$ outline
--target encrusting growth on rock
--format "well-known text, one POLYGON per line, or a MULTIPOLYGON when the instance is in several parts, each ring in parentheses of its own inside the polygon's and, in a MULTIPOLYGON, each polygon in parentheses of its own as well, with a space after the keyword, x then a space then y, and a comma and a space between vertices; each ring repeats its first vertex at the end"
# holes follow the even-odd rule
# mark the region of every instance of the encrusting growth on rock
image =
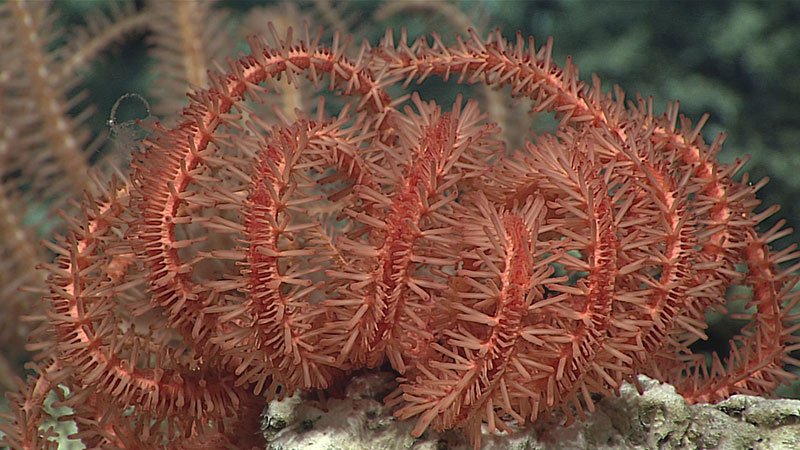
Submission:
POLYGON ((756 212, 758 183, 733 179, 743 163, 726 166, 716 160, 723 136, 706 145, 697 125, 678 115, 677 103, 657 117, 650 101, 626 102, 621 88, 604 95, 598 79, 586 86, 569 59, 562 69, 551 60, 552 41, 537 49, 531 37, 507 40, 497 31, 484 40, 473 34, 448 47, 435 35, 409 43, 404 32, 396 43, 390 29, 377 47, 365 43, 353 54, 337 34, 329 47, 305 30, 303 37, 251 38, 251 54, 229 61, 227 69, 209 73, 209 88, 194 90, 177 126, 155 125, 130 167, 130 179, 101 183, 102 195, 86 197, 69 233, 50 246, 59 257, 49 266, 48 323, 33 345, 41 353, 36 375, 11 402, 15 423, 7 427, 6 442, 14 448, 43 447, 49 435, 41 429, 45 392, 54 390, 73 413, 83 443, 99 447, 264 448, 257 420, 266 400, 304 390, 328 388, 354 370, 390 365, 398 374, 399 388, 386 398, 398 418, 415 420, 414 437, 429 429, 463 428, 478 449, 483 425, 492 433, 563 410, 571 420, 595 408, 593 395, 616 395, 623 381, 636 382, 639 373, 672 383, 689 402, 715 402, 737 392, 763 396, 793 377, 786 368, 800 364, 788 354, 798 348, 795 284, 798 252, 793 247, 774 253, 768 244, 785 233, 780 224, 762 234, 755 227, 776 208, 756 212), (464 84, 482 83, 532 100, 535 112, 551 112, 558 122, 557 132, 532 136, 523 149, 505 149, 501 131, 475 101, 458 97, 450 107, 421 99, 412 86, 432 77, 464 84), (704 313, 723 309, 727 289, 743 287, 755 312, 724 360, 715 356, 709 367, 689 346, 705 336, 704 313), (294 87, 324 94, 316 109, 271 123, 262 118, 266 97, 282 78, 294 87))

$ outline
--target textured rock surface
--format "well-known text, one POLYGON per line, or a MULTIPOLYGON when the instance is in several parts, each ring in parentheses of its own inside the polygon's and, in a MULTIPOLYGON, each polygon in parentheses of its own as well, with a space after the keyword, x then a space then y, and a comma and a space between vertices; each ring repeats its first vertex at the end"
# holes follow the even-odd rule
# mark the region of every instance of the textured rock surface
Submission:
MULTIPOLYGON (((632 385, 624 385, 619 396, 598 401, 596 413, 588 414, 587 420, 562 428, 563 417, 555 416, 550 420, 527 425, 515 430, 513 436, 484 434, 481 449, 551 449, 555 450, 608 449, 800 449, 800 400, 774 400, 738 395, 716 405, 688 405, 672 386, 664 385, 644 377, 639 377, 645 392, 640 396, 632 385)), ((342 399, 332 398, 322 401, 298 396, 269 404, 264 423, 271 450, 419 449, 423 450, 472 449, 464 435, 457 429, 442 433, 429 430, 419 439, 409 436, 415 421, 397 421, 380 401, 395 387, 392 374, 382 373, 353 377, 342 399)))

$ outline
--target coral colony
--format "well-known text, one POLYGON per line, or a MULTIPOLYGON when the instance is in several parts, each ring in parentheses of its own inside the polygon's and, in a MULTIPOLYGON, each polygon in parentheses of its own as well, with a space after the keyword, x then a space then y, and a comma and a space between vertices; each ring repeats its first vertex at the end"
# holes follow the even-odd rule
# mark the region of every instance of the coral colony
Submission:
POLYGON ((640 373, 672 384, 691 402, 713 402, 735 393, 765 395, 794 376, 786 370, 800 363, 788 354, 799 348, 794 269, 798 251, 772 251, 768 243, 785 234, 780 225, 761 233, 755 227, 778 208, 757 208, 756 192, 762 185, 737 174, 743 162, 722 166, 716 158, 724 137, 705 144, 698 125, 678 115, 677 103, 656 116, 651 100, 626 101, 622 89, 603 94, 598 78, 587 86, 570 60, 561 68, 551 60, 552 40, 539 47, 519 33, 509 41, 496 31, 485 40, 473 34, 448 47, 435 35, 412 42, 389 31, 378 45, 351 49, 337 33, 330 46, 306 29, 303 35, 250 40, 250 52, 211 74, 208 89, 195 89, 176 126, 155 125, 124 176, 98 185, 102 193, 86 196, 66 235, 49 245, 58 257, 48 266, 47 324, 33 345, 40 352, 37 373, 11 401, 14 419, 5 440, 14 448, 44 448, 53 431, 44 431, 44 397, 53 390, 72 411, 78 437, 89 447, 264 448, 259 416, 267 400, 342 383, 347 373, 392 366, 399 386, 385 400, 399 419, 417 421, 412 434, 418 437, 428 429, 462 429, 478 449, 482 432, 497 433, 561 410, 571 421, 594 409, 597 396, 611 396, 640 373), (475 100, 461 98, 444 106, 421 98, 413 87, 429 78, 505 89, 509 103, 526 98, 537 112, 553 114, 558 131, 539 134, 521 148, 505 148, 501 130, 475 100), (727 290, 746 295, 754 313, 724 358, 692 354, 691 344, 705 337, 705 312, 723 309, 727 290), (275 90, 312 89, 322 95, 316 109, 268 123, 261 114, 275 90))

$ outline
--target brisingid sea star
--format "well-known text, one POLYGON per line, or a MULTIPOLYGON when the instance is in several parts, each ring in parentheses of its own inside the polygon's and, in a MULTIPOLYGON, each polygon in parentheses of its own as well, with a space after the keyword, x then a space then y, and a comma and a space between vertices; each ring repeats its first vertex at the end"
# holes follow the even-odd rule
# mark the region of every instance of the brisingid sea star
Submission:
POLYGON ((716 160, 723 138, 706 145, 699 130, 670 106, 665 115, 654 115, 651 101, 625 102, 622 90, 604 95, 597 78, 585 85, 569 60, 562 69, 551 61, 552 40, 539 48, 518 34, 512 43, 494 32, 485 40, 473 35, 448 47, 436 35, 408 43, 404 33, 396 43, 390 30, 378 46, 362 45, 353 56, 337 36, 329 47, 306 31, 302 38, 251 39, 251 54, 229 62, 226 70, 212 74, 209 88, 195 90, 178 126, 155 126, 142 151, 135 152, 129 181, 116 180, 83 202, 83 216, 71 218, 71 232, 51 246, 59 258, 50 266, 49 324, 37 347, 45 360, 23 394, 13 399, 19 431, 9 439, 21 446, 41 442, 39 404, 52 386, 68 386, 65 403, 74 409, 80 437, 90 446, 261 446, 257 414, 267 399, 342 382, 342 373, 389 364, 398 372, 399 387, 386 399, 400 419, 416 417, 415 437, 428 429, 464 428, 477 449, 484 423, 492 433, 561 408, 570 416, 594 410, 593 394, 611 395, 641 373, 672 383, 690 401, 714 401, 735 393, 766 394, 793 377, 784 366, 799 364, 788 353, 798 348, 793 270, 794 247, 774 253, 767 244, 784 233, 779 226, 760 234, 754 227, 776 209, 755 212, 757 184, 733 177, 743 164, 722 165, 716 160), (412 88, 430 77, 502 89, 532 102, 534 112, 551 112, 559 123, 557 131, 533 136, 523 149, 505 149, 502 131, 474 100, 458 99, 447 108, 421 99, 412 88), (706 310, 723 308, 726 290, 742 285, 755 312, 724 363, 715 356, 709 368, 689 347, 704 335, 706 310), (267 122, 269 96, 277 90, 298 88, 325 94, 314 110, 267 122))

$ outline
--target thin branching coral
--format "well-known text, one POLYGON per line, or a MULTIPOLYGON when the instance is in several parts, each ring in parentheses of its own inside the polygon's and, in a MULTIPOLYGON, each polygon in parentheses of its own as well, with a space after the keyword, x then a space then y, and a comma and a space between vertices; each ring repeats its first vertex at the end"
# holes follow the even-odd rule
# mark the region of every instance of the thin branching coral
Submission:
POLYGON ((386 399, 401 419, 416 419, 415 437, 430 429, 462 428, 479 449, 482 430, 503 431, 561 409, 571 419, 595 408, 593 395, 611 395, 643 373, 674 384, 690 401, 716 401, 734 393, 765 394, 794 377, 785 369, 800 364, 788 354, 800 346, 793 307, 797 303, 794 248, 774 253, 768 243, 785 233, 779 226, 759 234, 754 227, 776 209, 756 212, 758 183, 734 179, 742 164, 722 165, 716 159, 723 137, 709 144, 675 106, 658 117, 647 100, 626 103, 622 90, 604 94, 597 79, 586 85, 569 59, 562 69, 551 60, 552 40, 538 48, 520 33, 510 42, 497 31, 484 40, 473 33, 449 47, 436 35, 411 42, 388 31, 378 46, 363 45, 350 56, 349 41, 336 34, 330 47, 306 28, 297 41, 292 34, 250 39, 251 52, 209 75, 209 88, 195 90, 175 127, 155 125, 130 165, 130 176, 99 184, 99 194, 86 196, 66 235, 50 246, 59 257, 48 266, 47 325, 39 334, 37 375, 11 400, 15 422, 5 440, 14 448, 41 447, 50 434, 40 430, 44 392, 56 390, 87 445, 103 447, 174 448, 264 447, 257 420, 265 401, 298 391, 330 387, 351 371, 389 365, 398 373, 399 387, 386 399), (497 126, 475 101, 458 98, 451 106, 423 100, 411 87, 432 77, 462 84, 483 84, 532 101, 535 112, 552 112, 559 123, 557 132, 541 134, 520 149, 506 149, 497 126), (740 286, 756 312, 724 360, 716 357, 709 367, 689 347, 704 336, 704 312, 723 308, 726 291, 740 286), (271 122, 263 119, 272 92, 297 88, 322 96, 315 109, 271 122))

